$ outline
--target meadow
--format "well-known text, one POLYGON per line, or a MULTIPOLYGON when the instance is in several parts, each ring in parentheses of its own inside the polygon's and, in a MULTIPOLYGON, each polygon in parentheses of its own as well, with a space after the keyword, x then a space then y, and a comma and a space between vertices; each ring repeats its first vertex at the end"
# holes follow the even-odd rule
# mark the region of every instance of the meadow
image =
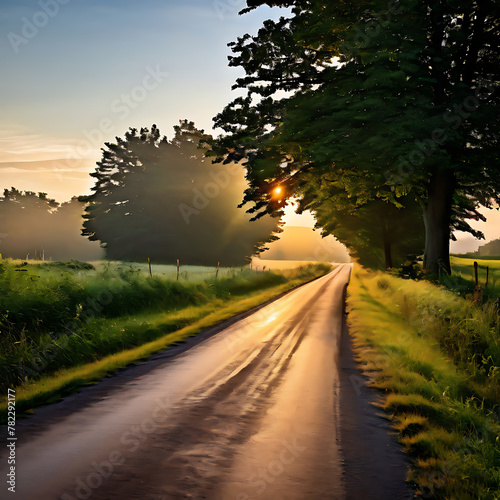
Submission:
POLYGON ((474 257, 468 258, 457 256, 451 256, 451 262, 453 275, 452 280, 462 280, 469 283, 469 287, 475 286, 474 267, 474 262, 478 262, 478 282, 482 289, 486 299, 498 299, 500 296, 500 260, 495 258, 482 258, 474 257))
POLYGON ((39 262, 6 260, 0 260, 0 391, 4 395, 9 387, 18 387, 18 403, 26 408, 73 390, 127 364, 195 334, 202 329, 255 306, 283 292, 326 273, 331 267, 325 264, 308 265, 291 270, 261 272, 243 268, 220 268, 216 279, 216 268, 183 267, 178 280, 170 276, 177 268, 153 266, 151 278, 147 266, 128 263, 39 262), (110 364, 105 360, 114 356, 110 364))
MULTIPOLYGON (((180 281, 199 282, 216 277, 232 277, 249 266, 235 267, 219 267, 218 272, 216 266, 200 266, 184 265, 180 264, 178 279, 180 281)), ((101 272, 117 273, 124 272, 135 272, 137 275, 145 277, 149 276, 149 266, 147 262, 135 262, 131 263, 116 261, 90 261, 96 271, 101 272)), ((153 277, 159 277, 169 280, 177 280, 177 265, 158 264, 153 262, 151 264, 151 272, 153 277)))

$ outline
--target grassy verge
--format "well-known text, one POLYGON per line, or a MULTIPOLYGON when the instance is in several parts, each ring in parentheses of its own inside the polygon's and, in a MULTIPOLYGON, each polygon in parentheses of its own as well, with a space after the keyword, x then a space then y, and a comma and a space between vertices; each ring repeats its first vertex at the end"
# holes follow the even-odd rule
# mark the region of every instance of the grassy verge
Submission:
MULTIPOLYGON (((326 273, 330 267, 322 264, 279 273, 243 273, 236 277, 186 285, 164 280, 134 277, 129 283, 116 277, 109 277, 102 285, 114 290, 114 294, 106 295, 107 299, 96 303, 101 309, 83 315, 85 308, 76 306, 74 316, 59 334, 39 328, 30 335, 26 325, 35 325, 32 318, 21 317, 23 329, 19 331, 19 324, 11 322, 1 345, 4 355, 1 360, 4 388, 16 386, 16 411, 24 412, 34 407, 60 398, 84 385, 95 382, 107 374, 196 334, 206 328, 256 306, 280 294, 326 273), (123 312, 129 303, 129 315, 123 312), (17 334, 19 340, 11 342, 17 334)), ((76 286, 77 292, 86 305, 85 291, 91 295, 102 276, 98 276, 86 283, 72 276, 69 288, 76 286)), ((17 288, 11 285, 10 294, 15 293, 19 300, 33 300, 38 296, 44 298, 46 294, 37 290, 18 293, 21 288, 16 281, 17 288)), ((5 419, 6 399, 4 396, 0 402, 0 419, 5 419)), ((54 291, 54 282, 51 287, 44 283, 43 292, 54 291)), ((69 295, 62 295, 59 300, 67 300, 69 295)), ((26 272, 22 279, 29 279, 30 274, 26 272)), ((49 299, 46 306, 54 307, 49 299)), ((52 302, 58 298, 51 295, 52 302)))
POLYGON ((391 415, 400 440, 412 461, 409 480, 422 498, 453 499, 500 499, 500 410, 500 325, 497 311, 491 303, 478 307, 450 292, 430 283, 405 280, 383 273, 376 273, 355 267, 348 291, 348 321, 358 357, 371 385, 384 391, 383 409, 391 415))

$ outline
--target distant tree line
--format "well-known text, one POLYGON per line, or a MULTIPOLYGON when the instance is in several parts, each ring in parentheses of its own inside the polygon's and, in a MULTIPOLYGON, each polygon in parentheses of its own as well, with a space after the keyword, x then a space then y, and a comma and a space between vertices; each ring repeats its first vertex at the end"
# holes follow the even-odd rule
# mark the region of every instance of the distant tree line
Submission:
POLYGON ((81 260, 96 260, 102 258, 103 252, 99 245, 88 241, 81 237, 82 217, 84 210, 84 204, 75 197, 68 202, 60 204, 53 199, 47 197, 47 193, 37 193, 30 191, 21 191, 14 188, 5 189, 0 200, 0 253, 4 258, 62 260, 76 259, 81 260))

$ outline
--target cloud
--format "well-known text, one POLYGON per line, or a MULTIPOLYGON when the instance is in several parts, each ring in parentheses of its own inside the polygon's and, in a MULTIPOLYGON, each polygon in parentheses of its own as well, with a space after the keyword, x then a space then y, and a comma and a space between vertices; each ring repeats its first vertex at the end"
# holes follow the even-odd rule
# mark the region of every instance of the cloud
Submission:
POLYGON ((79 141, 75 140, 71 140, 39 134, 31 133, 26 127, 16 126, 5 126, 0 125, 0 162, 29 162, 37 160, 64 161, 62 160, 52 160, 67 154, 69 149, 79 145, 79 141))
POLYGON ((94 168, 95 164, 91 159, 82 159, 75 162, 75 160, 59 159, 50 159, 52 160, 30 161, 14 161, 0 162, 0 169, 3 173, 10 172, 16 172, 20 171, 27 172, 53 172, 57 173, 68 172, 75 174, 79 172, 83 172, 87 174, 94 168))
POLYGON ((14 187, 18 189, 39 192, 46 192, 49 196, 61 202, 68 200, 73 196, 89 193, 94 180, 88 174, 95 169, 95 163, 88 159, 74 160, 56 159, 42 161, 0 162, 0 192, 5 188, 14 187))

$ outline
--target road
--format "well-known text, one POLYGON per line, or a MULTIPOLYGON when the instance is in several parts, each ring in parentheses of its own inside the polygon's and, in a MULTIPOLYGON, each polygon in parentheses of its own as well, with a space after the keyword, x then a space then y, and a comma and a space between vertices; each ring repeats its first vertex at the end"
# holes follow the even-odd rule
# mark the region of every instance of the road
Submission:
MULTIPOLYGON (((338 358, 342 320, 342 292, 349 277, 350 265, 344 265, 318 280, 297 289, 176 356, 157 356, 146 369, 127 370, 60 403, 40 410, 20 424, 18 430, 16 499, 132 499, 161 500, 181 498, 202 499, 322 499, 346 497, 339 418, 340 410, 338 358)), ((6 461, 2 455, 2 475, 6 461)))

